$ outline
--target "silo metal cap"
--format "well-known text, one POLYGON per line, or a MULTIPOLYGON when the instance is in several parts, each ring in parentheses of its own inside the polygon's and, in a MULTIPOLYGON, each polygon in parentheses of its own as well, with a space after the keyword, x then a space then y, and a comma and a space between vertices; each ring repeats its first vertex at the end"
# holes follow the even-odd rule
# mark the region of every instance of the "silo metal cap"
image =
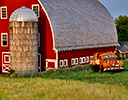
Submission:
POLYGON ((10 18, 10 22, 15 21, 29 21, 38 22, 38 18, 34 11, 33 11, 30 9, 23 6, 24 7, 22 7, 18 9, 13 12, 10 18))

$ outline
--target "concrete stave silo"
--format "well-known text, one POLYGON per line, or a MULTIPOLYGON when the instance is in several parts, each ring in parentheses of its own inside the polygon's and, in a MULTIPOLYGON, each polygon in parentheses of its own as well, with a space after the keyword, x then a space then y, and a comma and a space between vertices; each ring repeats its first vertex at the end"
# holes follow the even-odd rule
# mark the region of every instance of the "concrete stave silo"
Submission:
POLYGON ((9 28, 10 30, 10 48, 11 64, 11 68, 15 70, 17 71, 15 72, 22 73, 32 72, 37 72, 38 64, 38 46, 37 42, 38 26, 38 18, 35 13, 31 10, 25 7, 23 7, 18 9, 13 12, 10 18, 9 28))

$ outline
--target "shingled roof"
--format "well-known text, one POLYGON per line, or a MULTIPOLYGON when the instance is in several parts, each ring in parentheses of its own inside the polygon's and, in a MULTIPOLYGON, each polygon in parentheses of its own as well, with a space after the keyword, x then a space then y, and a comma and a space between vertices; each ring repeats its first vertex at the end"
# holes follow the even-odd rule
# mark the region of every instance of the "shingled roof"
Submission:
POLYGON ((53 28, 55 43, 55 47, 60 50, 65 49, 76 48, 76 49, 81 47, 83 48, 94 47, 94 49, 97 45, 98 47, 116 46, 118 45, 118 41, 117 34, 114 22, 112 17, 105 7, 97 0, 40 0, 42 4, 46 10, 47 13, 51 22, 52 28, 53 28))

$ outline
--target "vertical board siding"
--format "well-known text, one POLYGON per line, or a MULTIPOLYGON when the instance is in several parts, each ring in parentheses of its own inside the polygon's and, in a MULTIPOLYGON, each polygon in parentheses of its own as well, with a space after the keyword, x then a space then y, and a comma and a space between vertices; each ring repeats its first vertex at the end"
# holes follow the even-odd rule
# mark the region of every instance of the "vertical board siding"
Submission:
MULTIPOLYGON (((59 52, 58 57, 58 66, 60 66, 59 61, 60 63, 60 59, 61 60, 67 59, 68 61, 68 65, 71 66, 72 66, 71 61, 72 58, 78 58, 78 65, 82 65, 84 64, 80 64, 80 57, 89 57, 89 59, 91 55, 92 57, 95 53, 99 52, 104 53, 102 52, 115 51, 115 48, 117 47, 105 47, 103 48, 99 48, 89 49, 79 50, 67 51, 63 52, 59 52)), ((88 63, 83 63, 86 64, 88 63)))

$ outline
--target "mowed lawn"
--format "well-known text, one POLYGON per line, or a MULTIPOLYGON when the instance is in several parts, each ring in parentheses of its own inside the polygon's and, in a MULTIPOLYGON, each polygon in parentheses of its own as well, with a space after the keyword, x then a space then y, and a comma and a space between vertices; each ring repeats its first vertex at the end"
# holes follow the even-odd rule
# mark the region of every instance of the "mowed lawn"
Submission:
POLYGON ((100 73, 102 72, 94 73, 89 69, 87 70, 89 71, 84 70, 80 71, 67 71, 69 72, 64 71, 60 73, 51 73, 39 74, 35 76, 32 78, 5 78, 7 77, 0 78, 0 100, 128 100, 128 60, 124 60, 125 64, 126 71, 113 73, 114 72, 100 73))

